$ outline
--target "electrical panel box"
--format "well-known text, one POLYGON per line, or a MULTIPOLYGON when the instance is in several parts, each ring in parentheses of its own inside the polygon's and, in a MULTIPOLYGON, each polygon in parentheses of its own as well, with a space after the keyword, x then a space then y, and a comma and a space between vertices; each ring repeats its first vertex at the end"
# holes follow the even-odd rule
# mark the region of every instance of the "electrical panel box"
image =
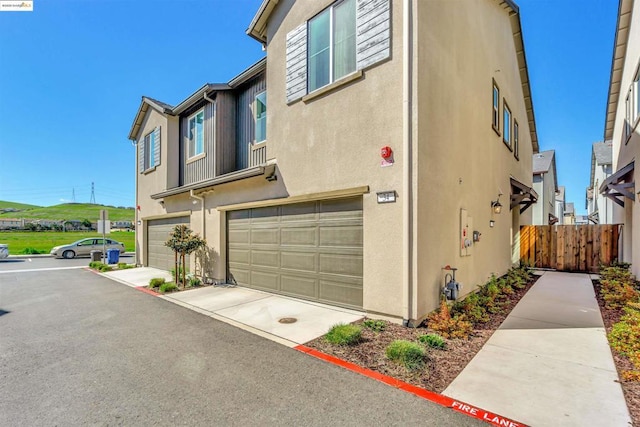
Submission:
POLYGON ((473 228, 473 219, 469 217, 466 209, 461 209, 460 212, 460 256, 464 257, 467 256, 471 256, 473 251, 473 236, 472 232, 473 228))

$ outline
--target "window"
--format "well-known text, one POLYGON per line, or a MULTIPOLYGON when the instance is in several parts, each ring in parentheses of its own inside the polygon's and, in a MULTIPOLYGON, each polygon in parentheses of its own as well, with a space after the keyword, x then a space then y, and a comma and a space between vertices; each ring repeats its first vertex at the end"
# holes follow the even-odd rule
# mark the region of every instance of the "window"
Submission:
POLYGON ((313 91, 337 80, 356 70, 356 27, 355 0, 343 0, 325 10, 308 22, 308 92, 313 91))
POLYGON ((513 125, 513 149, 515 158, 519 160, 519 126, 516 120, 514 118, 513 125))
POLYGON ((150 132, 152 133, 147 134, 144 138, 144 165, 145 165, 144 169, 147 170, 155 167, 155 157, 154 157, 156 141, 155 135, 155 131, 150 132))
POLYGON ((492 126, 495 131, 499 134, 499 100, 500 92, 498 87, 495 81, 493 81, 493 89, 492 94, 493 98, 492 111, 492 126))
POLYGON ((202 154, 204 151, 204 110, 200 110, 188 119, 188 157, 190 158, 202 154))
POLYGON ((255 142, 257 143, 262 142, 266 140, 266 115, 267 111, 266 96, 266 91, 260 93, 256 95, 254 107, 255 127, 255 142))
POLYGON ((503 99, 503 121, 504 125, 503 140, 506 145, 511 149, 511 112, 506 102, 503 99))

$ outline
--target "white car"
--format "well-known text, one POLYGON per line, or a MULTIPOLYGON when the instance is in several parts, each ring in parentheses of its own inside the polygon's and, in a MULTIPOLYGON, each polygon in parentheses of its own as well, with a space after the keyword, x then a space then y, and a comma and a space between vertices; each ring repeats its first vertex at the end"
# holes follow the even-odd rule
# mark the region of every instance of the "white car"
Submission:
POLYGON ((6 244, 0 244, 0 259, 4 259, 8 257, 9 255, 8 245, 6 244))
POLYGON ((68 259, 74 258, 77 256, 89 256, 92 250, 97 250, 101 251, 104 249, 118 249, 121 255, 125 252, 125 248, 124 244, 110 239, 94 238, 86 238, 70 244, 69 245, 57 246, 51 249, 50 254, 58 259, 60 257, 68 259))

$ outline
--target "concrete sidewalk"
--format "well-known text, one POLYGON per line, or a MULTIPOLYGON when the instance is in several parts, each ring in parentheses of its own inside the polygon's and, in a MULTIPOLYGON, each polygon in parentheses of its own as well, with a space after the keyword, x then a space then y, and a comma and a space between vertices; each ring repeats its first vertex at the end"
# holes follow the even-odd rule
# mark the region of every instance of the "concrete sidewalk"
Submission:
POLYGON ((631 426, 631 421, 607 340, 603 323, 590 278, 587 274, 545 272, 514 309, 471 362, 442 394, 520 421, 532 426, 631 426))
MULTIPOLYGON (((161 298, 261 336, 291 347, 303 344, 325 334, 336 323, 351 323, 364 317, 364 313, 357 311, 273 294, 247 288, 235 287, 220 287, 208 286, 206 287, 164 295, 161 298)), ((139 288, 146 287, 152 278, 161 277, 171 281, 171 274, 166 271, 148 267, 105 272, 104 275, 129 286, 139 288)))

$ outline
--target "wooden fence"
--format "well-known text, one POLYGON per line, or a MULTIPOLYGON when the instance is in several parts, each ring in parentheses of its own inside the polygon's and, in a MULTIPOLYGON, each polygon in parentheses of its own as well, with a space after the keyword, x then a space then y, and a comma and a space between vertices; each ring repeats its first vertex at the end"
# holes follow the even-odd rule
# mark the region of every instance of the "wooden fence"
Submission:
POLYGON ((543 226, 522 226, 520 231, 520 255, 521 261, 539 268, 548 268, 566 271, 597 272, 600 264, 609 264, 618 258, 619 243, 622 225, 617 224, 607 225, 565 225, 543 226))

